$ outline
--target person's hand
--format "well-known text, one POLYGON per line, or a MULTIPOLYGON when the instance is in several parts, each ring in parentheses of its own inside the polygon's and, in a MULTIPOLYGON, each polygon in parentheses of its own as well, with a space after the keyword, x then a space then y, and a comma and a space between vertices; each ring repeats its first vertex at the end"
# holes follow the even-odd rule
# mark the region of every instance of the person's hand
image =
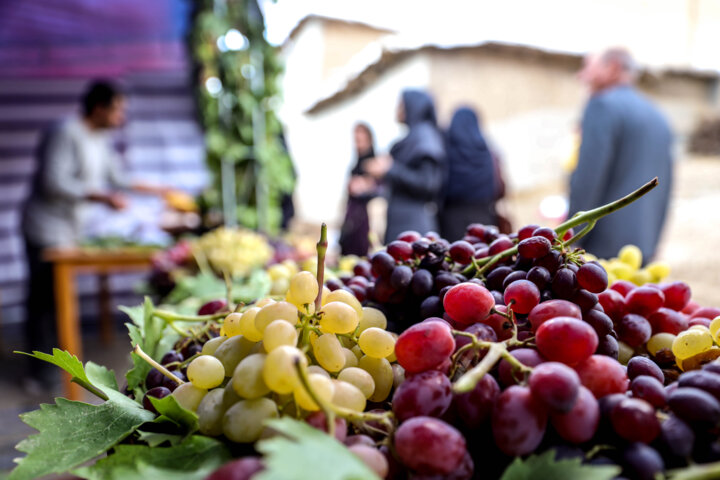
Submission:
POLYGON ((359 175, 355 175, 351 177, 349 182, 348 189, 350 194, 355 196, 364 194, 372 190, 375 186, 375 182, 371 179, 364 176, 359 175))
POLYGON ((393 162, 392 158, 388 155, 381 155, 373 158, 365 162, 363 166, 364 170, 370 175, 378 179, 382 178, 392 166, 393 162))

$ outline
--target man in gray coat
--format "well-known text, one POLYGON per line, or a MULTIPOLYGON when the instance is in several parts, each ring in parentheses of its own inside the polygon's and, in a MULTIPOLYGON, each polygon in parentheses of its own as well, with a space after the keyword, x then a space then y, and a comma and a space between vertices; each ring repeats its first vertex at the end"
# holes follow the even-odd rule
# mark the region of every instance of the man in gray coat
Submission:
POLYGON ((584 110, 581 127, 582 139, 577 167, 571 177, 569 215, 592 209, 624 196, 655 177, 659 177, 659 185, 647 195, 625 208, 599 220, 593 230, 580 241, 581 246, 594 255, 603 258, 615 257, 622 246, 632 243, 640 248, 646 263, 653 257, 667 213, 673 173, 672 148, 672 133, 667 121, 657 108, 632 86, 635 76, 635 63, 627 50, 616 48, 587 57, 578 77, 590 87, 591 96, 584 110))

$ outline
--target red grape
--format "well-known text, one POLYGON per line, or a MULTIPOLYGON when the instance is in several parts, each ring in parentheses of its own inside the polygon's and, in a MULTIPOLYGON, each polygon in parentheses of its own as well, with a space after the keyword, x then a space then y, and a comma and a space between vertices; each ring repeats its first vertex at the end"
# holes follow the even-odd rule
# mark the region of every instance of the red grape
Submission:
POLYGON ((466 230, 467 234, 474 236, 478 238, 484 238, 486 231, 486 229, 484 225, 478 223, 474 223, 467 226, 466 230))
POLYGON ((513 247, 513 241, 506 236, 503 236, 498 238, 490 243, 489 248, 489 255, 493 256, 504 251, 513 247))
POLYGON ((676 311, 681 311, 687 305, 691 298, 691 288, 684 282, 678 281, 662 285, 661 288, 665 296, 665 301, 664 306, 676 311))
POLYGON ((639 376, 650 376, 655 378, 662 384, 664 381, 664 374, 658 365, 649 358, 640 356, 636 356, 631 358, 627 365, 627 375, 631 381, 632 380, 639 376))
POLYGON ((387 253, 392 256, 395 260, 399 261, 403 261, 407 260, 411 258, 413 254, 413 249, 411 244, 405 241, 400 240, 396 240, 389 243, 386 248, 387 253))
POLYGON ((625 280, 617 280, 612 284, 610 288, 616 291, 625 297, 632 291, 638 287, 634 284, 625 280))
POLYGON ((560 412, 569 412, 573 407, 577 399, 580 386, 580 380, 578 375, 573 369, 561 363, 555 362, 547 362, 536 366, 530 375, 528 383, 530 389, 534 397, 542 402, 553 411, 560 412))
POLYGON ((654 407, 645 400, 633 398, 628 398, 619 402, 611 411, 610 416, 613 428, 621 437, 632 442, 650 443, 660 434, 660 424, 656 416, 654 407))
POLYGON ((629 383, 627 375, 624 368, 618 361, 607 356, 599 355, 593 355, 575 367, 583 386, 587 387, 598 399, 613 393, 625 393, 629 383))
POLYGON ((392 272, 395 266, 395 259, 390 255, 386 252, 382 251, 374 254, 371 259, 371 269, 373 274, 377 277, 384 277, 389 276, 392 272))
POLYGON ((617 325, 617 332, 620 340, 634 348, 644 344, 649 340, 652 334, 652 328, 647 320, 639 315, 630 313, 625 315, 617 325))
POLYGON ((615 322, 619 321, 626 312, 626 305, 624 296, 617 291, 612 289, 608 289, 598 295, 599 302, 602 306, 606 314, 615 322))
POLYGON ((545 238, 552 243, 557 237, 557 233, 553 229, 546 227, 540 227, 533 231, 532 236, 541 236, 545 238))
POLYGON ((578 287, 576 275, 570 268, 560 268, 555 274, 552 281, 552 286, 551 288, 554 295, 559 298, 570 300, 575 293, 578 287))
POLYGON ((708 329, 711 323, 711 319, 710 318, 702 317, 693 317, 695 318, 691 318, 688 322, 688 328, 697 325, 701 325, 707 327, 708 329))
POLYGON ((409 230, 401 233, 397 236, 397 240, 405 241, 406 242, 411 243, 417 241, 421 239, 421 236, 419 232, 411 230, 409 230))
POLYGON ((219 299, 207 302, 200 307, 197 312, 198 315, 211 315, 226 309, 227 305, 226 300, 219 299))
MULTIPOLYGON (((309 425, 328 434, 328 423, 326 415, 323 411, 314 411, 304 419, 309 425)), ((337 416, 335 419, 335 437, 339 442, 344 442, 347 437, 348 426, 346 420, 337 416)))
POLYGON ((473 390, 463 394, 456 394, 453 400, 453 404, 456 412, 465 427, 469 429, 476 429, 481 427, 490 417, 496 400, 500 393, 500 388, 497 382, 493 376, 487 374, 482 377, 473 390))
POLYGON ((449 255, 453 261, 463 265, 469 264, 475 252, 473 246, 469 243, 463 240, 459 240, 451 244, 449 250, 449 255))
POLYGON ((413 417, 424 416, 441 417, 452 403, 452 384, 446 375, 436 370, 431 370, 412 375, 399 385, 392 398, 392 407, 393 411, 400 422, 413 417))
POLYGON ((629 293, 626 297, 627 308, 629 312, 641 315, 646 317, 653 313, 663 306, 665 301, 664 294, 659 289, 647 286, 640 286, 629 293))
POLYGON ((542 403, 535 399, 528 387, 511 386, 499 395, 492 414, 492 430, 496 445, 506 454, 512 456, 519 456, 526 455, 534 451, 540 444, 544 435, 547 422, 547 412, 542 403))
POLYGON ((551 419, 552 425, 561 437, 567 441, 576 444, 587 442, 595 435, 599 424, 600 412, 598 402, 590 391, 586 387, 580 386, 576 401, 570 410, 566 413, 553 413, 551 419))
POLYGON ((466 282, 453 286, 446 294, 443 300, 443 304, 446 312, 458 323, 466 325, 480 321, 486 318, 495 304, 494 300, 488 289, 473 283, 466 282))
POLYGON ((688 328, 688 322, 684 315, 670 308, 663 307, 649 316, 648 320, 652 328, 652 333, 654 334, 662 332, 670 333, 676 335, 688 328))
POLYGON ((540 258, 548 254, 551 249, 551 242, 546 238, 542 236, 534 236, 521 240, 518 244, 518 254, 522 257, 528 259, 535 259, 540 258))
MULTIPOLYGON (((525 366, 534 367, 541 364, 546 361, 537 350, 526 348, 518 348, 510 351, 510 354, 525 366)), ((513 377, 513 367, 508 361, 504 359, 500 361, 498 368, 498 376, 501 384, 506 387, 517 384, 517 380, 513 377)))
POLYGON ((533 331, 537 331, 540 325, 547 320, 558 317, 571 317, 581 319, 582 315, 580 308, 576 305, 566 300, 557 299, 547 301, 539 304, 530 311, 528 317, 533 331))
POLYGON ((512 337, 513 332, 512 328, 512 324, 509 319, 505 316, 503 314, 507 313, 507 308, 503 305, 496 305, 495 310, 501 313, 493 313, 483 320, 482 323, 492 328, 496 334, 498 341, 502 341, 512 337))
POLYGON ((685 314, 690 315, 702 307, 696 302, 692 300, 690 300, 686 305, 680 312, 685 314))
POLYGON ((206 480, 251 480, 255 474, 264 470, 264 466, 260 457, 245 457, 243 458, 237 459, 223 465, 208 476, 206 480))
POLYGON ((720 308, 710 307, 703 307, 696 310, 690 315, 690 319, 701 317, 702 318, 706 318, 711 320, 719 316, 720 316, 720 308))
POLYGON ((447 325, 437 321, 426 321, 410 327, 397 338, 395 349, 398 362, 408 373, 417 373, 435 368, 451 355, 455 347, 455 342, 450 329, 447 325))
POLYGON ((466 442, 461 433, 453 427, 443 421, 430 417, 415 417, 403 422, 396 431, 394 438, 395 449, 399 458, 404 465, 421 474, 437 474, 446 475, 459 467, 466 453, 466 442))
POLYGON ((521 241, 532 236, 534 231, 541 227, 538 226, 540 225, 531 224, 523 227, 518 230, 518 239, 521 241))
POLYGON ((592 327, 581 320, 569 317, 560 317, 545 321, 536 331, 536 345, 541 354, 550 360, 557 361, 570 365, 575 365, 589 358, 596 351, 598 344, 598 337, 592 327))
POLYGON ((399 265, 394 268, 390 276, 390 283, 393 288, 397 290, 405 289, 409 286, 411 281, 413 277, 413 273, 412 269, 408 266, 404 265, 399 265))
POLYGON ((506 289, 504 293, 504 302, 508 305, 512 311, 518 314, 528 314, 533 308, 539 304, 540 298, 540 292, 535 284, 527 280, 517 280, 510 284, 506 289))
POLYGON ((594 293, 601 293, 608 287, 608 280, 607 273, 603 267, 596 263, 586 263, 579 268, 577 274, 578 283, 580 287, 594 293))
POLYGON ((646 401, 656 408, 662 408, 666 403, 666 393, 662 384, 655 378, 644 374, 633 379, 630 386, 634 398, 638 398, 646 401))

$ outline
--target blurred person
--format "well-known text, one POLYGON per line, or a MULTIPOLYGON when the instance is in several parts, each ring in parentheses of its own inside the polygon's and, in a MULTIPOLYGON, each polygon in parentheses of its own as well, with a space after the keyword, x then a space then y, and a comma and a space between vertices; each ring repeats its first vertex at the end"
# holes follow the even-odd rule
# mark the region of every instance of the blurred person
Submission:
POLYGON ((402 93, 397 112, 397 121, 406 124, 409 130, 406 136, 391 147, 390 156, 378 156, 366 163, 365 168, 368 173, 382 182, 388 190, 388 199, 385 243, 394 240, 402 231, 415 230, 421 233, 438 230, 436 217, 444 176, 445 150, 442 135, 437 126, 434 103, 429 94, 421 90, 407 89, 402 93))
POLYGON ((365 163, 375 156, 373 135, 369 126, 364 123, 357 123, 353 129, 355 150, 357 160, 351 171, 351 175, 348 185, 348 197, 346 210, 339 241, 342 255, 352 255, 363 256, 367 255, 370 246, 369 237, 370 228, 367 204, 376 195, 377 187, 375 179, 366 173, 365 163))
MULTIPOLYGON (((37 150, 37 167, 23 214, 23 227, 28 265, 29 283, 26 307, 26 340, 28 350, 50 351, 54 343, 54 310, 52 265, 43 259, 43 249, 50 247, 72 247, 80 241, 84 217, 88 215, 88 205, 103 204, 115 210, 124 209, 128 203, 126 196, 119 191, 128 188, 147 193, 163 193, 165 189, 142 184, 131 184, 125 177, 121 169, 119 156, 113 148, 109 132, 125 122, 125 99, 119 88, 107 81, 94 81, 82 96, 81 114, 64 120, 44 133, 37 150)), ((51 380, 40 365, 44 362, 34 362, 30 371, 37 379, 46 383, 51 380)))
POLYGON ((454 113, 446 135, 447 173, 443 207, 439 216, 440 232, 444 238, 451 241, 460 240, 465 234, 466 227, 472 223, 480 223, 488 225, 497 225, 496 201, 500 192, 500 181, 493 156, 481 131, 477 114, 471 108, 461 107, 454 113))
POLYGON ((630 205, 599 220, 594 229, 578 242, 582 247, 600 258, 614 257, 622 246, 632 243, 640 248, 646 261, 652 260, 666 217, 673 175, 672 145, 673 137, 669 124, 658 108, 633 87, 636 76, 636 65, 629 52, 621 48, 611 48, 599 54, 588 55, 578 76, 590 89, 590 97, 582 115, 580 149, 577 166, 570 179, 570 214, 592 209, 627 195, 654 177, 659 177, 659 185, 649 193, 630 205))

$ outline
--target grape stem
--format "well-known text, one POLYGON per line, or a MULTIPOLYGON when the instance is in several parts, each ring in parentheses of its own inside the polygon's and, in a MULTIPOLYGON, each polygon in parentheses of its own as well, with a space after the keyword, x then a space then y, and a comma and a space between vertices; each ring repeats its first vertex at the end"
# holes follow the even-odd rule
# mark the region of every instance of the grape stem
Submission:
POLYGON ((232 290, 232 280, 230 275, 227 270, 223 270, 223 277, 225 285, 226 291, 226 303, 228 309, 233 310, 232 305, 233 301, 232 290))
POLYGON ((176 376, 162 365, 153 359, 146 353, 141 349, 139 345, 135 345, 133 352, 139 356, 148 363, 159 371, 165 376, 180 385, 184 384, 185 382, 176 376))
POLYGON ((187 322, 206 322, 220 319, 226 317, 229 313, 225 311, 209 315, 184 315, 164 310, 154 309, 153 311, 153 315, 169 323, 176 321, 187 322))
MULTIPOLYGON (((566 242, 565 245, 570 245, 589 232, 592 228, 597 220, 624 207, 637 200, 655 188, 658 184, 658 178, 656 177, 650 181, 626 196, 607 204, 585 212, 579 212, 569 219, 564 222, 554 229, 558 236, 562 237, 564 233, 573 227, 588 223, 586 227, 573 237, 566 242)), ((486 271, 493 265, 501 260, 517 253, 517 245, 493 256, 481 259, 467 267, 462 273, 467 276, 475 272, 475 276, 479 276, 486 271), (480 265, 479 269, 476 268, 480 265)))
POLYGON ((322 222, 320 239, 316 245, 317 251, 317 271, 318 293, 315 302, 315 312, 319 312, 320 309, 324 283, 324 268, 325 258, 328 246, 327 235, 327 225, 322 222))

